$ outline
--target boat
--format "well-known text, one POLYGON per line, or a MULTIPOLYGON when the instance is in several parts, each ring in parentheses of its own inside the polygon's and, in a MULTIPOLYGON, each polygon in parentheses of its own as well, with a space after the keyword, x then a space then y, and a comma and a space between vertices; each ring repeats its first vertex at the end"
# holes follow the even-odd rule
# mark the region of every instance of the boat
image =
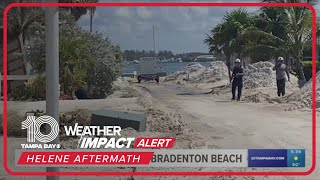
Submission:
POLYGON ((139 64, 141 62, 138 60, 134 60, 133 63, 135 64, 139 64))

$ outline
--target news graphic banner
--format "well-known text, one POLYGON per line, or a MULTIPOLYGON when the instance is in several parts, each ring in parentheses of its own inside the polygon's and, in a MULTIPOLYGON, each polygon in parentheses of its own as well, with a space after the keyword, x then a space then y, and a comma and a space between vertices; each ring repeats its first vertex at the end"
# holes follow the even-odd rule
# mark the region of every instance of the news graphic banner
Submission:
POLYGON ((248 152, 248 167, 305 167, 305 150, 303 149, 249 149, 248 152))
POLYGON ((305 150, 301 149, 272 149, 274 150, 258 149, 241 150, 233 149, 176 149, 164 150, 162 149, 146 150, 133 149, 127 150, 122 149, 98 150, 33 150, 20 150, 16 150, 16 166, 40 166, 44 167, 51 166, 73 167, 84 166, 99 166, 103 167, 107 166, 146 167, 256 167, 305 167, 305 150))
POLYGON ((148 137, 121 137, 121 126, 82 126, 76 123, 74 126, 65 126, 60 130, 56 120, 49 116, 42 116, 38 117, 32 116, 28 116, 26 120, 22 122, 22 129, 27 129, 27 143, 21 145, 22 149, 16 150, 15 155, 16 166, 40 166, 44 167, 53 166, 71 167, 84 166, 114 166, 137 167, 141 166, 146 167, 305 167, 305 149, 218 149, 173 149, 175 138, 165 137, 166 138, 148 137), (64 133, 66 137, 74 138, 77 142, 76 146, 69 149, 65 149, 59 144, 52 144, 51 142, 58 137, 59 133, 64 133), (44 124, 48 124, 51 128, 49 133, 43 134, 40 127, 44 124))
POLYGON ((247 150, 223 150, 201 149, 177 149, 163 150, 161 149, 149 150, 130 149, 130 151, 126 150, 85 150, 81 151, 77 150, 61 150, 57 151, 47 150, 28 151, 16 150, 16 162, 17 166, 46 166, 50 165, 59 166, 93 166, 104 166, 108 165, 113 166, 119 166, 134 167, 138 166, 149 167, 247 167, 247 150))

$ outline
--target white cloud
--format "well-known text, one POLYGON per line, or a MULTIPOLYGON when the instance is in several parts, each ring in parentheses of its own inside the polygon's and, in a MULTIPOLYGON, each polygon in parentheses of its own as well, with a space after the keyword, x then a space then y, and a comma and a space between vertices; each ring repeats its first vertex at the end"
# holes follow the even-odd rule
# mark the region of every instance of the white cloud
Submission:
POLYGON ((192 19, 192 15, 190 12, 190 8, 186 7, 170 7, 166 8, 161 8, 161 17, 163 17, 167 22, 175 24, 178 24, 186 22, 190 22, 192 19))
POLYGON ((192 33, 196 33, 204 30, 207 31, 207 27, 211 27, 213 24, 217 22, 218 17, 214 18, 210 15, 208 7, 175 7, 173 8, 162 8, 161 11, 161 16, 163 20, 171 25, 174 29, 173 31, 177 31, 182 33, 185 32, 192 33))
POLYGON ((139 32, 143 32, 144 33, 146 31, 151 31, 152 29, 152 24, 151 22, 141 21, 137 21, 135 24, 135 26, 139 32))
POLYGON ((118 30, 119 32, 130 33, 132 32, 132 25, 130 23, 122 21, 120 21, 119 23, 118 21, 119 29, 118 30))
POLYGON ((190 8, 190 9, 193 15, 198 16, 205 16, 209 14, 209 8, 207 7, 194 7, 190 8))
POLYGON ((127 21, 115 21, 110 24, 106 25, 101 25, 97 27, 98 30, 103 32, 107 32, 115 36, 121 36, 125 34, 127 34, 124 36, 128 36, 128 34, 133 33, 133 28, 131 23, 127 21))
POLYGON ((213 24, 217 24, 218 22, 218 21, 210 19, 208 19, 204 18, 202 21, 198 21, 193 23, 186 24, 182 24, 182 25, 176 27, 176 30, 179 31, 191 33, 204 33, 208 31, 209 31, 213 24))
POLYGON ((143 19, 151 19, 152 17, 152 12, 151 10, 144 7, 138 7, 140 8, 136 8, 136 12, 139 17, 143 19))
POLYGON ((117 8, 115 12, 115 15, 121 17, 128 18, 132 17, 132 13, 133 14, 131 11, 132 7, 131 9, 128 7, 119 7, 121 8, 117 8))
MULTIPOLYGON (((157 49, 169 49, 175 51, 185 51, 206 49, 203 44, 204 34, 210 31, 210 28, 219 22, 227 10, 235 9, 234 8, 218 7, 99 7, 97 9, 93 24, 93 30, 101 32, 106 35, 115 43, 120 45, 122 49, 132 49, 153 48, 152 41, 152 26, 156 25, 155 33, 156 37, 157 49)), ((89 29, 89 16, 83 16, 79 23, 87 30, 89 29)))

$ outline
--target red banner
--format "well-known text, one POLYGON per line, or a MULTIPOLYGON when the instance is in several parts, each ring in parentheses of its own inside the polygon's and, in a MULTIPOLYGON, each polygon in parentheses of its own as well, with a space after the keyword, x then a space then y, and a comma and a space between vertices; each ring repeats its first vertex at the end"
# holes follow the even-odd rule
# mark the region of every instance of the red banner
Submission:
POLYGON ((86 164, 90 165, 97 164, 117 164, 121 165, 122 164, 126 165, 133 164, 149 164, 153 156, 154 152, 22 152, 22 153, 18 162, 18 165, 41 165, 45 164, 54 165, 68 165, 81 164, 85 165, 86 164))

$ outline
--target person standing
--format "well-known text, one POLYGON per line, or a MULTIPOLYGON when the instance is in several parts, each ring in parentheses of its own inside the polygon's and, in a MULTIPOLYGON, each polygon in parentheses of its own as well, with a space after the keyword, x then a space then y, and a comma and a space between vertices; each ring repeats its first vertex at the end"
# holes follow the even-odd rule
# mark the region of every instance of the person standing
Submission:
POLYGON ((284 63, 284 59, 283 57, 279 57, 276 64, 273 68, 274 71, 276 71, 277 90, 277 93, 280 98, 281 94, 283 97, 285 94, 286 76, 287 75, 288 80, 290 83, 290 77, 289 72, 287 67, 284 63))
POLYGON ((232 100, 235 100, 236 90, 237 88, 238 92, 237 97, 237 101, 240 101, 243 85, 243 80, 244 70, 242 66, 241 65, 241 61, 240 59, 236 59, 235 62, 235 66, 233 70, 231 79, 232 81, 232 100))

